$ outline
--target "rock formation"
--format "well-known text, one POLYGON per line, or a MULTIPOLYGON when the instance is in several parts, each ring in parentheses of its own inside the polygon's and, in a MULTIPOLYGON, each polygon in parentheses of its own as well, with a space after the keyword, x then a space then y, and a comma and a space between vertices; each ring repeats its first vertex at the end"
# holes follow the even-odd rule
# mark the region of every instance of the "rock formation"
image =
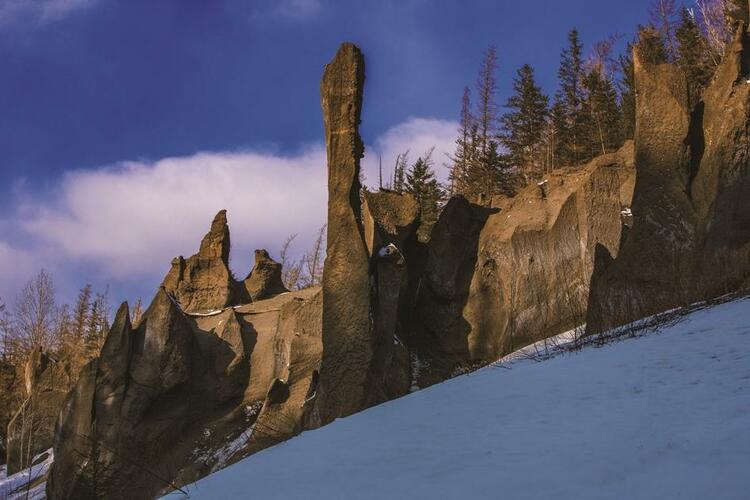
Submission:
POLYGON ((399 320, 408 283, 407 262, 404 252, 416 243, 419 209, 414 198, 386 192, 363 194, 359 179, 363 145, 358 132, 364 85, 364 58, 359 49, 351 44, 343 44, 332 62, 326 66, 321 84, 321 99, 326 137, 328 168, 328 220, 327 253, 323 275, 323 354, 320 376, 320 392, 316 406, 322 424, 407 393, 410 387, 409 350, 398 337, 402 324, 399 320))
POLYGON ((582 168, 556 171, 545 178, 543 193, 538 185, 528 186, 512 198, 497 197, 489 207, 474 205, 459 196, 449 201, 433 230, 416 301, 412 327, 415 334, 413 342, 421 364, 418 382, 420 386, 443 380, 465 369, 491 362, 516 349, 584 323, 589 284, 597 244, 616 253, 621 233, 621 211, 630 205, 634 178, 632 143, 628 143, 619 152, 598 157, 582 168))
POLYGON ((255 269, 249 278, 256 301, 244 304, 232 304, 209 313, 185 311, 186 305, 201 312, 227 302, 243 283, 235 283, 227 273, 229 235, 223 210, 216 218, 197 255, 185 261, 184 272, 178 275, 173 267, 137 327, 131 326, 127 304, 120 307, 99 357, 85 366, 75 387, 63 404, 55 435, 55 461, 50 473, 47 492, 50 498, 86 498, 95 490, 109 498, 148 498, 202 476, 235 460, 300 432, 312 411, 308 398, 315 394, 320 361, 322 304, 319 289, 311 289, 260 299, 281 290, 276 266, 265 251, 259 251, 255 269))
POLYGON ((243 281, 243 285, 247 301, 252 301, 261 300, 288 291, 284 285, 282 279, 282 265, 274 261, 269 255, 267 250, 255 250, 255 263, 253 268, 247 278, 243 281))
MULTIPOLYGON (((413 197, 383 190, 376 193, 363 192, 359 179, 363 146, 358 131, 363 96, 364 58, 356 45, 344 44, 324 71, 321 94, 328 159, 328 238, 322 288, 287 292, 281 280, 281 267, 263 250, 257 250, 254 268, 244 281, 235 281, 229 269, 229 231, 224 210, 217 215, 196 256, 175 259, 158 293, 136 327, 130 324, 127 304, 120 308, 99 357, 85 366, 73 391, 66 397, 55 432, 55 460, 47 487, 51 499, 81 498, 95 490, 110 498, 151 498, 301 432, 407 393, 413 387, 431 384, 588 321, 592 331, 742 285, 747 280, 750 250, 750 181, 748 109, 750 101, 748 36, 742 29, 700 103, 692 110, 685 80, 671 65, 650 65, 635 57, 638 94, 636 141, 576 169, 560 169, 511 198, 499 197, 482 207, 457 196, 449 201, 426 244, 418 241, 419 207, 413 197)), ((29 385, 36 388, 52 365, 29 370, 29 385)))
POLYGON ((358 132, 364 87, 364 56, 354 44, 342 44, 333 61, 326 66, 321 84, 321 101, 325 130, 328 170, 328 208, 327 251, 323 274, 323 342, 325 347, 321 369, 320 415, 324 423, 360 410, 364 405, 368 369, 373 357, 370 316, 370 261, 364 237, 360 196, 360 160, 363 156, 364 148, 358 132))
POLYGON ((597 333, 661 311, 719 295, 747 285, 750 274, 750 201, 746 194, 750 188, 750 132, 750 84, 750 47, 745 25, 741 23, 736 35, 713 79, 694 108, 689 108, 685 76, 674 66, 667 64, 651 64, 642 60, 637 49, 634 53, 636 88, 636 130, 635 135, 637 175, 633 204, 633 226, 616 257, 603 249, 598 252, 587 320, 588 333, 597 333))
POLYGON ((411 385, 410 355, 408 346, 404 339, 408 336, 406 329, 413 294, 410 286, 418 274, 419 264, 419 244, 417 240, 417 232, 419 224, 419 205, 411 195, 382 191, 376 193, 364 192, 363 217, 366 244, 371 262, 371 303, 373 360, 370 368, 366 394, 365 407, 401 396, 409 392, 411 385))
POLYGON ((13 474, 29 466, 34 457, 52 446, 55 422, 62 403, 71 385, 70 377, 66 367, 54 360, 40 348, 36 348, 31 353, 24 369, 24 386, 26 393, 26 398, 9 423, 7 431, 6 455, 8 475, 13 474))
POLYGON ((221 210, 216 216, 212 223, 210 232, 205 236, 201 243, 199 252, 186 260, 181 256, 173 260, 171 269, 165 278, 162 286, 175 297, 185 311, 196 312, 204 312, 221 309, 229 305, 234 299, 237 288, 228 265, 230 244, 229 231, 225 210, 221 210))

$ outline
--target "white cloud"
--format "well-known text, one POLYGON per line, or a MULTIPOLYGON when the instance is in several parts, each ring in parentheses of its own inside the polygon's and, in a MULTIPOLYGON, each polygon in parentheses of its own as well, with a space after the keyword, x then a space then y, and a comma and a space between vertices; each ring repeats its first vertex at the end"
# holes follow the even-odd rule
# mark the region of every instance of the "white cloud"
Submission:
MULTIPOLYGON (((23 192, 17 195, 16 212, 0 218, 1 235, 14 235, 13 244, 0 240, 0 294, 8 296, 41 267, 50 268, 60 281, 81 280, 79 269, 94 270, 107 281, 146 282, 151 290, 166 272, 173 256, 194 254, 216 211, 227 208, 232 240, 232 266, 237 276, 244 277, 252 264, 252 249, 266 247, 276 258, 282 242, 291 234, 298 234, 293 250, 301 254, 310 246, 319 227, 325 222, 327 195, 326 157, 323 145, 318 144, 290 157, 252 151, 203 153, 149 162, 128 162, 65 174, 57 191, 50 193, 23 192)), ((363 164, 371 185, 377 184, 377 151, 382 152, 384 164, 389 167, 398 152, 410 149, 414 158, 429 147, 436 146, 435 158, 441 163, 444 151, 451 151, 456 128, 455 122, 414 118, 392 128, 366 148, 368 155, 363 164)), ((74 290, 84 283, 62 282, 60 289, 74 290)))
POLYGON ((61 20, 65 17, 74 12, 93 6, 99 0, 0 0, 0 24, 5 24, 18 21, 31 21, 41 24, 45 24, 61 20))
POLYGON ((409 151, 409 158, 411 162, 423 155, 431 148, 435 148, 432 156, 437 178, 442 182, 446 182, 448 177, 448 171, 445 165, 448 161, 447 155, 454 151, 458 125, 455 121, 419 118, 411 118, 406 121, 389 129, 386 133, 377 139, 373 147, 366 148, 365 157, 362 163, 368 186, 375 187, 378 183, 379 154, 383 164, 383 178, 385 183, 391 174, 398 154, 409 151))
POLYGON ((58 203, 26 203, 24 212, 30 215, 21 225, 38 240, 52 245, 71 258, 97 262, 118 278, 132 273, 149 274, 164 271, 172 257, 178 254, 189 255, 194 253, 214 214, 225 207, 228 211, 236 259, 244 263, 252 248, 265 246, 276 247, 287 234, 300 233, 300 240, 307 240, 325 220, 325 154, 319 147, 297 156, 288 158, 250 152, 226 153, 199 153, 189 157, 163 159, 152 163, 128 162, 119 165, 69 174, 64 178, 58 203))

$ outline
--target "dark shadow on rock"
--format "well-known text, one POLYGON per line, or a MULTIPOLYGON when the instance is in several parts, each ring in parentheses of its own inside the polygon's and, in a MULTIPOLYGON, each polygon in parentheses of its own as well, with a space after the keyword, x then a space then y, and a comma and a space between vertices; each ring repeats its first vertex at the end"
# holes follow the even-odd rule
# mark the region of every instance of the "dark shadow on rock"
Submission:
POLYGON ((427 248, 424 270, 417 284, 416 305, 411 325, 416 337, 415 347, 420 354, 429 359, 430 369, 420 375, 425 378, 421 385, 448 378, 454 369, 470 360, 468 341, 471 326, 461 315, 467 301, 478 258, 478 246, 480 234, 489 217, 500 210, 470 203, 463 196, 456 196, 449 200, 434 227, 427 248))

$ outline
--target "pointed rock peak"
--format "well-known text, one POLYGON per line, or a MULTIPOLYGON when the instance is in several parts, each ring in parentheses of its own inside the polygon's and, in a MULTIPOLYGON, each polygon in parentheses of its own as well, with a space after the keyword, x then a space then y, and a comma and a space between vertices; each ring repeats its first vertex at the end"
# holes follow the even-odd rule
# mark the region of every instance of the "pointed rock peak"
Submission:
POLYGON ((255 264, 252 270, 243 283, 246 293, 250 300, 255 301, 270 297, 288 291, 283 283, 282 276, 282 265, 271 258, 268 252, 264 249, 256 249, 254 254, 255 258, 255 264))
POLYGON ((270 261, 276 263, 270 256, 267 250, 263 249, 256 249, 254 252, 254 259, 256 265, 265 261, 270 261))
POLYGON ((129 305, 127 301, 124 301, 120 306, 117 311, 112 327, 114 329, 129 329, 131 326, 129 309, 129 305))
POLYGON ((211 232, 220 231, 224 230, 227 225, 227 213, 226 209, 221 209, 216 215, 213 220, 211 228, 211 232))
POLYGON ((210 231, 202 240, 199 253, 200 257, 207 258, 221 258, 224 263, 228 263, 230 247, 230 235, 227 220, 226 210, 220 210, 213 220, 210 231))

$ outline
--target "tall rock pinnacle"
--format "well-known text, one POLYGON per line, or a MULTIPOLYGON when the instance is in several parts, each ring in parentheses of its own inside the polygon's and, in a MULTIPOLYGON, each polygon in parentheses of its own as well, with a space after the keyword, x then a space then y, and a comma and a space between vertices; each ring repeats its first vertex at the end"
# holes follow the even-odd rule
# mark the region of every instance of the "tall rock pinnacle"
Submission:
POLYGON ((349 42, 341 46, 332 62, 326 66, 321 84, 321 100, 325 129, 328 170, 328 220, 327 253, 323 278, 323 338, 324 352, 321 368, 320 416, 323 423, 358 411, 362 407, 368 371, 372 356, 369 296, 369 257, 365 242, 361 216, 360 185, 360 160, 363 156, 364 148, 358 132, 364 87, 364 57, 359 48, 349 42))
POLYGON ((173 259, 172 267, 164 280, 162 286, 179 301, 184 310, 191 312, 203 312, 223 308, 231 304, 235 291, 236 286, 229 268, 230 236, 227 221, 226 210, 221 210, 216 215, 209 231, 202 240, 199 252, 187 259, 180 257, 173 259))

